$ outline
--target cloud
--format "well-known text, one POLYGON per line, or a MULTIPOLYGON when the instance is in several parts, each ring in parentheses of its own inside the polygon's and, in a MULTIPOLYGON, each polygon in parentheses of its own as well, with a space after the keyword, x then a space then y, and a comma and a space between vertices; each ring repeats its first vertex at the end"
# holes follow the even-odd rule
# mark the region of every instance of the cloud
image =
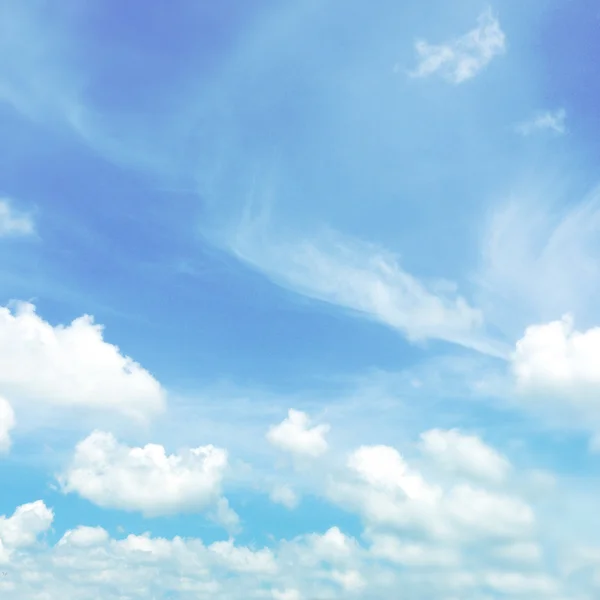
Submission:
POLYGON ((275 282, 305 296, 349 309, 402 332, 410 341, 442 340, 465 346, 495 356, 505 356, 505 347, 489 340, 485 334, 482 312, 472 306, 452 289, 440 290, 451 286, 427 285, 402 269, 396 256, 374 245, 333 233, 296 242, 292 241, 278 242, 268 236, 262 218, 246 219, 230 239, 231 249, 239 258, 261 270, 275 282))
POLYGON ((440 547, 412 542, 402 542, 397 536, 388 534, 376 534, 371 536, 370 553, 377 558, 384 559, 396 564, 412 567, 434 566, 445 567, 458 566, 460 562, 460 556, 456 549, 440 547))
POLYGON ((267 440, 273 445, 280 449, 298 456, 303 456, 313 458, 319 457, 327 451, 328 445, 325 436, 330 429, 329 425, 325 424, 316 425, 311 428, 309 416, 305 413, 293 409, 289 409, 287 418, 279 424, 271 427, 267 433, 267 440))
POLYGON ((410 467, 396 449, 388 446, 365 446, 351 453, 348 459, 348 468, 358 476, 357 480, 341 479, 331 483, 327 494, 331 500, 360 513, 368 525, 376 529, 388 528, 410 534, 419 533, 435 540, 460 543, 475 539, 527 539, 532 533, 535 520, 534 513, 527 503, 507 493, 492 491, 464 483, 453 483, 446 487, 428 482, 416 469, 410 467))
POLYGON ((420 475, 410 469, 398 451, 388 446, 363 446, 352 453, 348 459, 348 467, 355 472, 371 486, 388 491, 400 490, 405 498, 429 502, 435 502, 441 491, 436 487, 429 486, 420 475))
POLYGON ((462 434, 457 430, 448 430, 432 429, 421 434, 421 447, 422 451, 443 467, 455 473, 461 473, 479 479, 500 483, 505 479, 510 469, 510 464, 508 460, 476 436, 462 434))
POLYGON ((10 433, 16 424, 14 412, 11 405, 4 398, 0 397, 0 453, 4 453, 8 452, 11 446, 11 442, 10 433))
POLYGON ((546 595, 557 597, 560 592, 556 581, 549 577, 544 575, 500 572, 495 573, 489 573, 485 578, 486 584, 492 589, 500 592, 504 594, 521 595, 537 594, 546 595))
POLYGON ((38 536, 49 529, 53 521, 54 516, 53 511, 46 506, 42 500, 25 504, 18 507, 11 517, 0 516, 0 562, 7 562, 14 550, 24 548, 33 545, 36 541, 38 536))
POLYGON ((122 354, 117 346, 103 340, 103 326, 95 324, 91 316, 86 315, 76 319, 70 324, 53 326, 37 315, 31 303, 17 303, 13 311, 8 307, 0 307, 0 392, 14 404, 43 403, 58 407, 76 407, 117 412, 135 418, 145 418, 164 410, 165 393, 156 379, 132 359, 122 354))
POLYGON ((216 542, 209 546, 210 551, 214 553, 222 563, 235 572, 259 574, 264 573, 268 574, 275 572, 277 568, 272 552, 267 549, 257 551, 253 551, 248 548, 237 548, 231 539, 225 542, 216 542))
POLYGON ((297 494, 290 486, 284 485, 279 485, 274 487, 270 494, 270 499, 275 503, 280 504, 291 510, 297 507, 300 501, 297 494))
POLYGON ((212 517, 214 521, 224 527, 231 534, 239 532, 241 528, 239 515, 231 508, 227 499, 223 497, 216 502, 216 510, 213 511, 212 517))
MULTIPOLYGON (((48 600, 57 600, 67 595, 75 600, 110 596, 109 586, 118 585, 119 594, 135 599, 168 594, 203 598, 226 597, 234 600, 250 598, 297 599, 336 598, 345 593, 362 600, 393 597, 399 588, 411 597, 442 597, 475 600, 499 592, 509 597, 577 598, 571 579, 557 577, 554 561, 546 566, 540 536, 544 545, 554 541, 554 513, 543 514, 548 520, 536 528, 537 517, 525 498, 511 487, 520 478, 486 479, 478 486, 445 476, 435 479, 438 456, 420 444, 421 454, 409 460, 394 447, 362 445, 347 454, 345 466, 330 452, 321 459, 329 476, 329 489, 322 490, 322 480, 311 471, 304 483, 314 494, 361 517, 365 528, 356 538, 334 524, 321 531, 309 530, 288 540, 270 536, 269 546, 257 548, 241 545, 232 538, 208 543, 193 537, 162 538, 147 533, 115 539, 101 526, 79 526, 67 530, 55 545, 38 545, 33 552, 26 549, 51 525, 53 514, 40 502, 20 507, 10 519, 0 520, 0 548, 11 561, 10 572, 0 582, 0 589, 9 600, 34 596, 35 586, 42 586, 48 600)), ((88 489, 107 501, 100 506, 144 510, 146 515, 165 514, 185 496, 183 483, 199 471, 206 475, 211 452, 204 452, 199 466, 190 451, 167 457, 161 445, 132 448, 117 444, 112 435, 96 433, 81 444, 89 444, 77 466, 88 489)), ((195 491, 187 494, 188 506, 209 508, 218 513, 219 485, 207 485, 203 474, 195 491)), ((583 564, 580 559, 571 569, 575 573, 583 564)), ((226 501, 221 503, 224 510, 230 509, 226 501)), ((223 473, 219 462, 217 479, 223 473)), ((600 550, 587 556, 600 556, 600 550)), ((566 556, 571 554, 565 541, 566 556)))
POLYGON ((35 233, 35 225, 33 219, 29 214, 17 212, 13 207, 11 201, 6 198, 0 198, 0 238, 4 237, 27 236, 31 235, 35 233))
POLYGON ((335 570, 332 573, 332 579, 340 584, 341 587, 347 592, 358 592, 366 587, 366 582, 359 572, 352 570, 342 572, 335 570))
POLYGON ((600 427, 600 327, 594 327, 582 332, 575 330, 572 316, 566 315, 561 320, 539 325, 533 325, 527 328, 524 335, 517 343, 512 359, 512 368, 518 393, 525 400, 551 408, 558 406, 567 408, 591 427, 600 427))
POLYGON ((295 589, 276 590, 277 589, 272 591, 272 596, 274 600, 301 600, 301 596, 299 591, 295 589))
POLYGON ((533 116, 532 118, 517 125, 516 129, 518 133, 524 136, 528 136, 538 132, 549 131, 559 135, 564 135, 567 131, 565 122, 566 118, 566 111, 563 109, 556 109, 558 110, 540 112, 533 116))
MULTIPOLYGON (((130 447, 119 443, 112 434, 96 431, 78 444, 71 464, 59 478, 63 493, 73 492, 102 507, 141 512, 148 516, 166 515, 181 512, 199 512, 219 501, 221 484, 227 464, 227 453, 223 450, 210 446, 189 449, 178 454, 167 455, 163 446, 151 444, 141 447, 130 447)), ((217 505, 217 510, 228 526, 232 524, 232 516, 228 505, 217 505)))
POLYGON ((509 562, 513 562, 517 564, 530 563, 538 563, 542 557, 542 552, 540 547, 537 543, 529 542, 519 542, 499 547, 495 551, 495 555, 509 562))
POLYGON ((559 177, 543 183, 532 181, 514 190, 509 199, 494 210, 482 234, 481 263, 474 280, 477 286, 477 302, 484 312, 488 322, 512 340, 520 339, 526 327, 533 323, 550 322, 567 313, 576 314, 578 322, 596 324, 598 316, 596 298, 600 293, 600 189, 596 188, 581 200, 574 202, 570 191, 559 177))
POLYGON ((422 78, 437 74, 454 84, 460 84, 474 77, 490 63, 492 59, 504 53, 506 48, 506 39, 498 21, 490 9, 479 15, 477 26, 466 34, 460 37, 443 44, 435 45, 422 40, 416 42, 415 47, 419 61, 416 69, 410 74, 414 77, 422 78))
MULTIPOLYGON (((44 520, 28 527, 30 534, 20 544, 21 551, 12 555, 10 569, 0 583, 3 594, 9 600, 25 597, 36 597, 34 591, 43 586, 45 599, 57 600, 65 595, 76 600, 111 596, 111 586, 118 586, 119 594, 133 599, 172 594, 201 598, 226 597, 235 600, 270 597, 281 600, 339 597, 339 593, 351 593, 361 600, 392 597, 401 588, 412 597, 446 597, 451 592, 466 600, 481 598, 491 589, 510 595, 536 593, 542 596, 563 592, 562 586, 550 574, 531 570, 531 564, 521 571, 516 565, 509 571, 484 562, 468 553, 461 554, 453 548, 403 540, 388 533, 369 534, 367 546, 333 526, 323 533, 312 533, 274 542, 272 547, 256 549, 237 544, 232 539, 205 545, 200 539, 176 536, 170 539, 143 534, 114 539, 101 527, 80 526, 66 532, 55 545, 37 548, 33 553, 26 549, 50 525, 47 514, 44 520)), ((39 511, 44 504, 34 503, 25 507, 37 506, 39 511)))
POLYGON ((78 526, 78 527, 72 530, 68 530, 59 541, 58 545, 68 544, 76 548, 87 548, 102 545, 108 541, 109 535, 107 531, 101 527, 78 526))
POLYGON ((360 551, 356 540, 344 534, 339 528, 334 526, 329 529, 323 534, 310 534, 302 538, 302 543, 306 543, 312 556, 317 561, 326 561, 333 564, 343 564, 349 562, 360 551))

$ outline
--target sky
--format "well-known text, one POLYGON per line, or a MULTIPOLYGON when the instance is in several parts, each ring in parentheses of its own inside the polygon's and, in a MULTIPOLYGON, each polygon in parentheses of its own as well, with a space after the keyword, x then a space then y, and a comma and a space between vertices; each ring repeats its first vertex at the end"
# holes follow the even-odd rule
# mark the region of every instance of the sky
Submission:
POLYGON ((600 66, 600 11, 593 0, 374 2, 315 0, 280 1, 4 0, 0 5, 0 339, 0 595, 8 600, 205 600, 501 600, 594 600, 600 595, 600 478, 600 176, 600 66))

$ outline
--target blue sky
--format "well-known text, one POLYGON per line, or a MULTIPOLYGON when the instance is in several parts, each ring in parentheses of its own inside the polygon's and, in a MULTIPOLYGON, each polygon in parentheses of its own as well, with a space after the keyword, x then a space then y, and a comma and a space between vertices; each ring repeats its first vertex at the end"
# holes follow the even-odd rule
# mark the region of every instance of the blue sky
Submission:
POLYGON ((600 237, 597 52, 600 14, 592 1, 543 0, 526 6, 501 2, 292 2, 149 2, 6 0, 0 9, 0 266, 0 579, 3 598, 240 599, 304 600, 425 598, 591 600, 600 592, 600 532, 596 517, 600 439, 600 237))

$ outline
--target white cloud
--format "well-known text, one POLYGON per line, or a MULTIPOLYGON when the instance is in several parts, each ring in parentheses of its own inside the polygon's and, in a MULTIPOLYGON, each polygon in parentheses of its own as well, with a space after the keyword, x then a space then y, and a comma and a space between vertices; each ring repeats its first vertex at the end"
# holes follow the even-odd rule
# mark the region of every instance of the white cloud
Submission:
POLYGON ((0 237, 17 236, 25 236, 32 235, 35 231, 35 226, 31 215, 19 212, 15 210, 10 201, 6 198, 0 198, 0 237))
POLYGON ((537 543, 529 542, 517 542, 517 543, 505 545, 495 549, 494 554, 501 559, 519 564, 528 563, 538 563, 542 557, 542 552, 540 547, 537 543))
POLYGON ((140 418, 155 414, 164 408, 165 394, 157 380, 137 363, 121 353, 118 347, 103 340, 103 326, 95 324, 92 317, 86 315, 74 320, 70 325, 53 326, 37 315, 33 305, 26 303, 18 303, 13 313, 9 307, 0 307, 0 391, 16 406, 16 402, 43 403, 61 407, 79 407, 113 411, 140 418))
POLYGON ((346 592, 358 592, 365 588, 366 582, 359 572, 355 570, 343 571, 345 572, 334 570, 332 573, 332 577, 346 592))
POLYGON ((494 492, 462 483, 453 483, 446 488, 426 481, 420 473, 408 466, 400 454, 393 448, 384 446, 360 447, 350 455, 348 465, 351 471, 358 475, 358 481, 340 479, 332 482, 328 490, 329 497, 336 503, 359 512, 368 525, 375 528, 390 528, 408 533, 420 532, 437 541, 452 540, 457 543, 470 540, 497 539, 516 540, 525 539, 532 534, 535 520, 534 513, 527 503, 517 497, 501 492, 494 492))
POLYGON ((303 295, 349 309, 401 332, 411 341, 438 339, 462 345, 491 355, 504 356, 506 349, 489 340, 483 330, 483 314, 452 289, 444 291, 434 285, 428 286, 402 269, 396 256, 376 246, 334 233, 296 243, 286 241, 279 243, 274 239, 270 239, 264 227, 264 220, 261 216, 245 220, 230 241, 232 251, 241 259, 257 267, 279 284, 303 295))
POLYGON ((429 486, 419 474, 411 470, 397 450, 387 446, 363 446, 351 454, 348 461, 348 466, 370 485, 376 488, 392 491, 400 490, 404 496, 410 499, 421 500, 428 502, 434 502, 440 497, 440 490, 436 487, 429 486))
POLYGON ((239 515, 231 508, 227 499, 223 497, 216 502, 216 508, 211 516, 215 522, 223 526, 228 531, 233 534, 239 532, 240 528, 241 528, 239 515))
POLYGON ((58 543, 60 545, 65 544, 69 544, 74 547, 79 548, 88 548, 101 545, 107 542, 109 538, 109 535, 107 531, 101 527, 96 527, 80 526, 75 529, 66 531, 58 543))
POLYGON ((439 464, 445 468, 456 473, 462 473, 475 478, 500 483, 505 479, 510 469, 510 464, 507 459, 476 436, 463 434, 457 430, 448 430, 432 429, 421 434, 421 450, 439 464))
POLYGON ((266 574, 277 572, 277 566, 273 555, 271 551, 267 549, 253 551, 244 547, 240 548, 235 546, 232 540, 227 541, 212 543, 208 548, 214 554, 229 568, 234 571, 245 573, 266 574))
POLYGON ((504 53, 506 48, 506 39, 498 21, 491 11, 487 10, 479 16, 477 26, 466 34, 460 37, 443 44, 435 45, 422 40, 416 42, 415 47, 419 61, 416 69, 411 73, 413 77, 423 78, 436 74, 455 84, 460 84, 474 77, 490 63, 492 59, 504 53))
POLYGON ((9 560, 13 550, 27 547, 33 545, 36 541, 38 536, 49 529, 53 521, 54 513, 40 500, 35 502, 24 504, 18 507, 11 517, 0 516, 0 562, 5 562, 9 560))
POLYGON ((545 575, 541 574, 527 574, 517 573, 498 572, 496 573, 490 573, 485 576, 485 583, 491 588, 504 594, 526 595, 533 594, 550 595, 554 597, 560 592, 556 581, 545 575))
POLYGON ((518 391, 523 398, 546 408, 566 407, 582 418, 592 427, 600 425, 600 328, 592 328, 582 332, 575 330, 572 317, 567 315, 558 321, 528 327, 524 335, 516 344, 516 349, 512 358, 512 367, 518 391))
POLYGON ((511 340, 518 339, 529 324, 553 321, 567 312, 576 315, 579 322, 594 325, 598 316, 596 299, 600 294, 600 188, 596 189, 580 202, 574 202, 561 177, 543 182, 529 181, 513 193, 508 201, 495 209, 482 235, 482 262, 476 280, 478 292, 477 302, 484 312, 487 322, 499 329, 511 340))
POLYGON ((311 555, 318 560, 325 561, 332 563, 342 563, 353 557, 358 551, 357 543, 354 539, 347 536, 337 527, 332 527, 323 534, 311 534, 305 537, 304 541, 308 545, 311 555))
POLYGON ((365 547, 335 526, 324 532, 301 535, 290 541, 274 540, 272 547, 256 549, 236 544, 232 539, 205 545, 200 539, 175 537, 171 539, 131 534, 123 539, 112 539, 102 527, 80 526, 66 532, 54 546, 40 545, 30 552, 26 549, 52 523, 52 513, 40 502, 20 507, 11 518, 13 534, 6 536, 11 545, 10 568, 0 582, 0 589, 6 599, 37 598, 36 592, 43 587, 45 600, 57 600, 67 595, 75 600, 88 600, 99 597, 111 597, 113 586, 117 586, 120 595, 134 600, 171 594, 197 598, 227 597, 233 600, 268 598, 275 600, 299 600, 313 598, 337 598, 341 590, 362 600, 393 597, 399 588, 411 597, 460 598, 464 600, 479 600, 492 590, 520 597, 524 594, 571 598, 552 574, 533 570, 531 562, 522 569, 514 562, 509 570, 500 570, 469 550, 463 554, 457 545, 428 540, 412 541, 405 535, 401 538, 388 532, 367 530, 365 547))
POLYGON ((442 566, 440 567, 456 566, 460 564, 460 556, 454 548, 437 547, 420 543, 412 543, 402 542, 397 536, 388 534, 377 534, 372 536, 370 552, 373 556, 406 566, 442 566))
POLYGON ((272 590, 272 596, 274 600, 301 600, 302 597, 299 591, 295 589, 287 589, 283 590, 272 590))
POLYGON ((267 433, 267 440, 273 445, 287 452, 289 452, 297 456, 304 456, 314 458, 319 457, 327 451, 328 445, 325 436, 330 428, 328 424, 321 424, 310 427, 310 417, 305 413, 293 409, 289 409, 287 418, 279 424, 271 427, 267 433))
POLYGON ((535 114, 532 118, 517 125, 516 129, 521 135, 528 136, 540 131, 550 131, 561 136, 567 132, 565 120, 566 120, 566 112, 563 108, 552 111, 546 111, 535 114))
MULTIPOLYGON (((180 454, 167 455, 163 446, 150 443, 143 447, 130 447, 119 443, 112 434, 96 431, 78 444, 71 464, 59 479, 64 492, 73 492, 102 507, 141 512, 149 516, 169 514, 180 512, 198 512, 219 501, 221 483, 227 464, 227 452, 209 445, 184 451, 180 454)), ((227 506, 221 506, 221 515, 230 526, 232 516, 227 506)))
POLYGON ((466 534, 470 537, 492 537, 513 539, 526 538, 532 534, 535 518, 531 507, 519 498, 502 493, 496 493, 467 485, 461 484, 450 489, 444 500, 444 511, 461 534, 466 534))
POLYGON ((0 397, 0 453, 8 452, 11 446, 10 432, 14 427, 16 423, 14 412, 11 405, 4 398, 0 397))
POLYGON ((297 507, 299 503, 299 499, 297 494, 290 486, 284 485, 277 485, 271 490, 270 497, 273 502, 280 504, 291 510, 297 507))

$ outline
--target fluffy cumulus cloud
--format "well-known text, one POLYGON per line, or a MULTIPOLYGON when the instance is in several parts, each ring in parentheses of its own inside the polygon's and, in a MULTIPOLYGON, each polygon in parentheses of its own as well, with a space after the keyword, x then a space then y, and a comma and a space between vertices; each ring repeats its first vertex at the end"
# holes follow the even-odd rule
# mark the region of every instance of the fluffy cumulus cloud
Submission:
POLYGON ((15 550, 34 545, 38 536, 49 529, 54 519, 53 511, 46 506, 42 500, 18 506, 11 517, 0 516, 0 562, 8 562, 15 550))
POLYGON ((15 405, 41 403, 58 407, 75 407, 114 411, 138 418, 150 417, 164 408, 165 393, 158 381, 135 361, 121 353, 118 347, 103 340, 103 326, 94 323, 92 316, 81 316, 68 325, 51 325, 36 314, 34 305, 27 303, 19 303, 12 307, 0 307, 0 392, 15 405))
POLYGON ((464 434, 456 430, 446 430, 435 429, 424 432, 421 436, 421 447, 423 451, 443 467, 455 473, 462 473, 471 477, 500 483, 505 479, 510 469, 508 460, 476 436, 464 434))
POLYGON ((347 467, 356 477, 337 481, 330 486, 329 497, 335 502, 360 513, 368 526, 376 529, 387 528, 410 535, 423 535, 432 540, 451 540, 456 543, 466 543, 477 539, 514 540, 527 540, 534 530, 535 518, 532 508, 519 497, 503 491, 497 491, 458 481, 447 485, 428 481, 415 468, 411 468, 396 449, 386 446, 364 446, 350 454, 347 467))
POLYGON ((0 238, 4 237, 25 236, 32 235, 35 231, 35 225, 32 216, 26 213, 22 212, 16 210, 12 202, 6 198, 0 198, 0 238))
POLYGON ((88 548, 101 545, 108 541, 109 535, 107 531, 101 527, 78 526, 76 529, 66 531, 58 543, 58 545, 62 545, 67 544, 75 548, 88 548))
POLYGON ((307 414, 290 408, 287 418, 279 424, 271 427, 267 433, 267 438, 270 443, 280 449, 294 455, 315 458, 325 453, 329 449, 325 436, 329 430, 329 424, 321 424, 311 427, 311 421, 307 414))
POLYGON ((576 331, 572 317, 568 315, 560 320, 528 327, 524 335, 517 343, 512 359, 512 367, 518 393, 523 399, 543 408, 564 410, 575 415, 594 428, 600 426, 600 328, 596 327, 583 331, 576 331))
MULTIPOLYGON (((205 544, 201 539, 176 537, 169 539, 144 534, 113 538, 101 527, 81 526, 66 532, 54 546, 39 547, 32 553, 27 549, 50 524, 50 513, 27 524, 19 522, 20 533, 8 543, 21 551, 11 553, 11 563, 1 583, 3 596, 11 600, 22 597, 43 598, 56 600, 66 593, 75 600, 90 600, 96 597, 141 599, 149 596, 166 597, 170 595, 198 600, 220 597, 239 599, 299 599, 353 597, 360 599, 393 597, 400 588, 416 597, 443 597, 450 592, 466 599, 484 598, 486 593, 499 591, 511 598, 521 598, 533 593, 538 597, 556 600, 563 589, 556 577, 538 570, 530 564, 522 569, 459 553, 453 548, 409 541, 389 533, 368 533, 364 544, 335 527, 320 533, 310 533, 274 543, 271 547, 256 548, 237 544, 232 539, 205 544)), ((22 507, 24 513, 36 506, 41 514, 43 504, 38 502, 22 507)), ((574 572, 590 562, 573 562, 570 568, 574 572)))
MULTIPOLYGON (((222 597, 235 599, 299 599, 352 597, 360 600, 395 597, 399 588, 412 597, 458 598, 476 600, 502 593, 503 597, 521 599, 533 595, 539 599, 578 598, 579 585, 544 563, 544 548, 532 506, 508 480, 482 477, 478 484, 424 475, 416 465, 435 468, 439 457, 421 444, 430 432, 421 436, 420 455, 407 460, 398 449, 387 446, 361 446, 350 452, 343 469, 332 456, 322 457, 331 475, 328 491, 315 487, 312 492, 362 517, 364 529, 357 538, 335 525, 320 531, 312 531, 287 539, 275 539, 266 547, 246 546, 230 538, 207 543, 197 538, 163 538, 147 534, 112 537, 104 528, 90 524, 68 529, 54 545, 42 544, 39 538, 52 524, 53 513, 40 501, 19 507, 11 517, 0 519, 0 536, 4 560, 11 564, 0 584, 4 596, 11 600, 22 597, 57 599, 67 594, 75 600, 90 600, 96 597, 141 599, 153 595, 200 599, 222 597)), ((130 448, 118 445, 109 435, 96 433, 84 441, 84 451, 78 448, 81 481, 103 506, 142 510, 152 515, 186 509, 180 499, 186 495, 196 507, 216 496, 207 490, 207 464, 216 455, 203 448, 201 465, 189 456, 167 457, 161 447, 130 448), (199 485, 190 487, 181 482, 195 478, 199 485)), ((565 548, 571 559, 567 566, 570 574, 578 574, 591 565, 600 565, 600 550, 576 554, 565 548)), ((484 447, 483 441, 469 441, 477 448, 484 447)))
POLYGON ((393 563, 410 567, 421 567, 428 566, 445 567, 458 566, 460 562, 460 555, 454 548, 440 547, 429 544, 402 541, 399 537, 388 533, 371 535, 371 542, 370 551, 373 556, 393 563))
MULTIPOLYGON (((118 442, 112 434, 96 431, 78 444, 71 463, 59 479, 64 492, 73 492, 102 507, 134 511, 153 516, 183 512, 199 512, 219 501, 221 484, 227 464, 227 453, 223 450, 210 445, 186 450, 178 454, 167 454, 163 445, 149 444, 143 447, 129 447, 118 442)), ((234 525, 228 505, 216 504, 216 517, 227 525, 234 525)))
POLYGON ((422 78, 437 74, 455 84, 460 84, 474 77, 492 61, 495 57, 504 53, 506 48, 506 39, 498 21, 490 9, 480 15, 476 27, 462 36, 442 44, 431 44, 423 40, 417 41, 415 47, 418 58, 418 65, 411 75, 422 78))
POLYGON ((10 432, 14 427, 16 422, 15 419, 15 415, 11 405, 8 401, 1 397, 0 398, 0 453, 6 453, 10 449, 11 441, 10 432))
POLYGON ((558 109, 553 111, 548 110, 536 113, 532 118, 518 124, 516 128, 518 133, 524 136, 528 136, 540 132, 547 131, 561 136, 567 132, 566 122, 566 113, 565 109, 558 109))

